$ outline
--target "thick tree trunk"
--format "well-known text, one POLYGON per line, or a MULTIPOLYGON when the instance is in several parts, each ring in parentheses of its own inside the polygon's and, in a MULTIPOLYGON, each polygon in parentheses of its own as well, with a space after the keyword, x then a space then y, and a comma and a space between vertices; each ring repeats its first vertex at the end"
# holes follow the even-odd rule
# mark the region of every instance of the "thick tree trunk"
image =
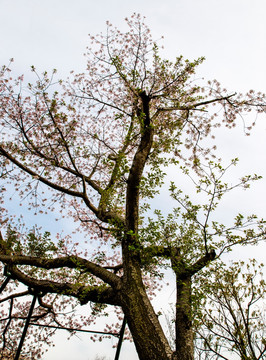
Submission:
POLYGON ((141 135, 141 140, 134 157, 127 181, 126 208, 126 216, 125 237, 122 241, 123 269, 123 284, 120 293, 120 299, 125 316, 137 350, 138 354, 140 360, 173 360, 173 353, 166 338, 156 315, 147 295, 142 279, 140 264, 140 255, 139 251, 141 246, 138 237, 139 209, 139 198, 140 186, 142 174, 152 146, 154 129, 151 125, 150 112, 150 103, 151 99, 144 90, 139 93, 139 99, 142 105, 138 112, 141 135))
POLYGON ((176 280, 176 344, 176 358, 179 360, 194 360, 194 334, 192 326, 191 300, 191 276, 187 275, 186 277, 176 280))
POLYGON ((128 325, 134 341, 138 355, 140 360, 171 360, 173 353, 165 336, 158 319, 150 302, 140 276, 137 269, 136 270, 135 275, 132 271, 132 277, 124 282, 123 288, 121 291, 121 299, 122 307, 126 317, 128 325))

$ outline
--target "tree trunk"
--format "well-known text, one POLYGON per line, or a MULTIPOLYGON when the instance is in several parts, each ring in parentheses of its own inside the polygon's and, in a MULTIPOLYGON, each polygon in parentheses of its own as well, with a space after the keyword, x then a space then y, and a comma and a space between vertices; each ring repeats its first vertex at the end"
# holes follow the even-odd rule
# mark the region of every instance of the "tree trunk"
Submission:
POLYGON ((141 278, 138 273, 137 268, 135 273, 131 273, 132 277, 126 280, 121 291, 121 301, 123 310, 127 320, 128 325, 134 341, 138 355, 140 360, 171 360, 173 353, 165 336, 158 319, 149 300, 141 278))
POLYGON ((191 298, 191 276, 187 275, 186 277, 176 280, 176 327, 176 358, 179 360, 194 360, 194 334, 192 326, 191 298))

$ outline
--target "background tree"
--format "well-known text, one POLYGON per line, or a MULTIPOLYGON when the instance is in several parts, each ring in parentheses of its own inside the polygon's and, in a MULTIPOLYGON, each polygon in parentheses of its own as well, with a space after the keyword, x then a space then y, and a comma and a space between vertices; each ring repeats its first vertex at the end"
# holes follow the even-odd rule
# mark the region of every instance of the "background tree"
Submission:
MULTIPOLYGON (((34 228, 27 232, 13 226, 10 217, 8 227, 1 237, 1 250, 0 259, 5 266, 5 274, 12 280, 3 290, 14 293, 2 299, 11 303, 10 311, 2 320, 4 346, 8 337, 17 338, 15 319, 24 319, 27 307, 11 300, 33 292, 38 295, 38 304, 32 321, 36 323, 55 324, 65 327, 87 325, 107 305, 117 306, 124 313, 140 359, 192 359, 194 355, 191 298, 192 278, 217 257, 236 244, 251 244, 265 238, 265 223, 254 216, 246 218, 239 214, 232 225, 225 226, 211 220, 221 196, 236 186, 247 187, 250 181, 258 179, 257 175, 242 177, 237 184, 230 185, 221 181, 226 170, 215 160, 209 160, 214 156, 215 144, 211 145, 212 130, 223 123, 230 128, 252 108, 259 113, 265 110, 265 96, 251 91, 244 96, 226 92, 217 81, 209 82, 205 87, 197 85, 194 78, 195 70, 203 58, 191 62, 179 56, 174 63, 160 58, 159 49, 139 15, 135 15, 127 21, 130 30, 124 34, 109 24, 106 36, 91 37, 92 45, 87 52, 87 68, 83 74, 74 75, 68 81, 58 83, 55 92, 53 78, 46 73, 37 77, 36 83, 25 86, 22 77, 12 81, 8 67, 2 67, 0 86, 0 109, 1 127, 0 155, 3 181, 11 185, 36 213, 52 212, 55 208, 78 223, 78 241, 71 243, 69 237, 50 240, 49 233, 41 234, 34 228), (176 277, 176 350, 171 349, 149 298, 149 285, 159 282, 165 267, 171 267, 176 277), (163 183, 166 169, 170 165, 176 167, 177 181, 170 186, 170 194, 179 205, 165 218, 158 210, 151 218, 150 199, 155 197, 163 183), (190 176, 189 169, 194 172, 196 189, 206 195, 204 204, 194 204, 181 193, 178 175, 180 169, 190 176), (69 312, 62 322, 62 312, 90 302, 96 304, 91 315, 77 322, 69 312), (21 294, 12 289, 19 284, 25 284, 30 290, 21 294)), ((244 129, 249 133, 250 125, 244 129)))
POLYGON ((209 277, 201 278, 201 290, 208 289, 203 293, 203 310, 200 316, 199 323, 199 329, 197 333, 197 349, 201 359, 232 359, 251 360, 266 359, 266 334, 265 311, 265 282, 263 278, 262 269, 263 265, 256 266, 256 261, 252 260, 246 266, 246 271, 245 271, 243 262, 235 262, 229 268, 220 263, 215 264, 209 277))
MULTIPOLYGON (((265 337, 266 326, 265 321, 265 281, 263 278, 263 264, 258 265, 255 259, 251 259, 246 265, 243 261, 234 262, 229 266, 219 261, 215 262, 208 268, 197 274, 197 282, 194 278, 194 285, 192 293, 194 314, 193 312, 193 326, 195 330, 195 358, 200 360, 219 359, 265 359, 266 348, 265 337)), ((173 308, 171 313, 165 314, 168 327, 169 336, 172 347, 175 342, 175 334, 174 330, 175 316, 175 312, 173 308)))

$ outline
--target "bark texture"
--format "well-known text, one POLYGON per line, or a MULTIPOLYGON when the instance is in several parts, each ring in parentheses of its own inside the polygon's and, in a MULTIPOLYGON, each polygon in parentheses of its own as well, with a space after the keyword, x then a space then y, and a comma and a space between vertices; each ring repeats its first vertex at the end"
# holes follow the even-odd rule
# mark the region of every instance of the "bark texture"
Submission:
POLYGON ((194 360, 194 351, 192 319, 191 306, 191 278, 192 277, 188 276, 183 279, 177 279, 176 286, 176 358, 179 360, 194 360))
POLYGON ((142 283, 137 284, 136 278, 125 285, 126 287, 123 297, 121 299, 123 309, 128 322, 130 331, 134 339, 134 343, 140 360, 168 360, 172 359, 172 351, 165 336, 154 310, 147 296, 146 292, 142 283))

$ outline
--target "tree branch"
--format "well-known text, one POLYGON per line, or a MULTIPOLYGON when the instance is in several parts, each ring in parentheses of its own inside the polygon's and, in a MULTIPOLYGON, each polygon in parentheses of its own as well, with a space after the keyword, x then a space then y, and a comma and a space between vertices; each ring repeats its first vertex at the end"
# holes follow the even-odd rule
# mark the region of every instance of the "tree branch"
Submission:
POLYGON ((18 255, 8 255, 0 253, 0 261, 8 265, 27 265, 45 269, 56 269, 65 267, 75 269, 79 269, 84 272, 88 272, 97 277, 106 283, 114 287, 119 287, 121 279, 118 276, 104 268, 78 256, 68 256, 52 259, 47 259, 38 257, 18 255))
POLYGON ((213 249, 209 252, 208 252, 187 269, 187 270, 191 275, 192 276, 199 272, 202 269, 212 261, 216 258, 216 253, 214 249, 213 249))
MULTIPOLYGON (((46 179, 23 164, 17 160, 0 145, 0 155, 2 155, 8 159, 23 171, 30 175, 37 180, 41 182, 51 188, 62 193, 78 198, 81 198, 88 207, 100 220, 105 222, 109 222, 109 220, 114 220, 120 223, 124 223, 124 219, 120 216, 112 212, 106 211, 106 212, 101 209, 97 209, 92 203, 85 192, 74 191, 54 183, 46 179)), ((84 180, 86 182, 89 180, 85 177, 84 180)), ((92 184, 89 182, 90 186, 92 184)))
POLYGON ((197 108, 198 107, 221 101, 223 100, 227 100, 236 95, 236 93, 223 97, 217 98, 210 100, 208 100, 194 104, 187 106, 175 106, 162 108, 158 108, 157 111, 168 111, 181 110, 179 111, 186 110, 192 110, 197 108))
MULTIPOLYGON (((82 306, 90 301, 92 302, 99 303, 114 305, 120 305, 116 292, 110 287, 101 285, 97 286, 87 286, 74 284, 65 282, 61 283, 49 280, 39 280, 33 277, 27 275, 21 271, 14 265, 8 265, 8 269, 12 275, 12 277, 27 286, 33 288, 37 291, 59 294, 61 295, 72 296, 78 299, 82 306)), ((115 276, 117 275, 111 274, 115 276)))

